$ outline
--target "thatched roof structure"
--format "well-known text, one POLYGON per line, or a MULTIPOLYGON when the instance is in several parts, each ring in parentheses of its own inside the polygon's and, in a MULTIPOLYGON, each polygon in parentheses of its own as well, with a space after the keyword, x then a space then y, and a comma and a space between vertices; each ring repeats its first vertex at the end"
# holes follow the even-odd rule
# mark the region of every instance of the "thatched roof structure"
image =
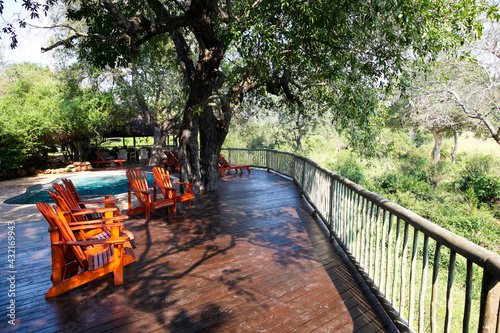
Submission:
POLYGON ((143 118, 138 116, 126 123, 122 127, 106 132, 104 136, 107 137, 142 137, 153 136, 153 130, 151 126, 149 126, 143 118))

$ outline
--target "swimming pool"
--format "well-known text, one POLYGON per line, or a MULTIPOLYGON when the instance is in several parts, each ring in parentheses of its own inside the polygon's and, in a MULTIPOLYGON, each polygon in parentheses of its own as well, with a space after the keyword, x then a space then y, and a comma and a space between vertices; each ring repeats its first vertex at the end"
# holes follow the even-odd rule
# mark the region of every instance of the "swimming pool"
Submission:
MULTIPOLYGON (((52 203, 52 199, 47 192, 48 189, 53 189, 52 184, 57 183, 62 184, 61 178, 66 178, 71 179, 80 195, 90 195, 119 194, 127 192, 127 185, 128 181, 125 172, 94 172, 68 176, 65 175, 49 183, 41 185, 30 186, 25 193, 5 201, 6 204, 34 204, 38 202, 45 202, 52 203)), ((151 187, 153 183, 153 173, 147 173, 148 183, 151 187)))

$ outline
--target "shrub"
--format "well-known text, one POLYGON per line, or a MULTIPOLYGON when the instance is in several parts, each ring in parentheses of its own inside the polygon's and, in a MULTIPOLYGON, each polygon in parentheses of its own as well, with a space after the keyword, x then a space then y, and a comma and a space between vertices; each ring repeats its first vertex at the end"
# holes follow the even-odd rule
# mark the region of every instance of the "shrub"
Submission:
POLYGON ((465 193, 469 190, 473 190, 479 202, 485 203, 500 200, 500 178, 493 173, 496 172, 495 167, 498 161, 492 156, 488 155, 482 156, 473 156, 467 161, 458 184, 460 190, 465 193))
POLYGON ((341 158, 335 163, 329 165, 328 167, 333 170, 339 174, 356 183, 361 184, 365 178, 363 170, 364 170, 364 166, 360 162, 353 154, 349 154, 346 159, 341 158))
POLYGON ((419 174, 416 175, 409 173, 402 175, 398 173, 388 173, 382 177, 378 178, 378 183, 383 192, 394 194, 407 193, 405 192, 411 193, 418 199, 425 200, 429 200, 433 199, 434 195, 433 189, 427 182, 423 180, 421 175, 419 174))

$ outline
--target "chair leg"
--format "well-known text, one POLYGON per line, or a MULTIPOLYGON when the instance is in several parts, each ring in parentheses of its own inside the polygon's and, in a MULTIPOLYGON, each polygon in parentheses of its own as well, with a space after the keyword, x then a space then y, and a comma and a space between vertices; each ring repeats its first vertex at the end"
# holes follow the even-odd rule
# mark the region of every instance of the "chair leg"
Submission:
POLYGON ((130 214, 128 213, 131 209, 131 186, 129 182, 128 184, 128 210, 127 214, 130 214))
POLYGON ((62 281, 64 274, 63 269, 64 271, 64 258, 63 247, 61 246, 51 246, 52 260, 52 278, 53 284, 56 284, 62 281))
POLYGON ((114 284, 115 286, 124 284, 123 283, 123 245, 115 245, 114 250, 113 274, 114 278, 114 284))

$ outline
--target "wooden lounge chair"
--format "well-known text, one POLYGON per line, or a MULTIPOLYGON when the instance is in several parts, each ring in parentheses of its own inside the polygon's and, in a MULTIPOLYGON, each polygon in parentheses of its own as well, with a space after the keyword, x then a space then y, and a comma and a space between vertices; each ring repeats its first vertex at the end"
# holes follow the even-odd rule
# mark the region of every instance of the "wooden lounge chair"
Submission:
MULTIPOLYGON (((66 214, 68 223, 91 224, 107 222, 111 220, 123 222, 123 220, 128 219, 127 215, 119 216, 117 214, 118 209, 114 207, 95 208, 91 209, 87 208, 81 208, 71 196, 70 191, 62 185, 57 184, 53 184, 55 191, 47 190, 49 194, 58 207, 66 214)), ((92 229, 80 230, 74 235, 80 240, 104 239, 110 237, 111 233, 109 228, 96 228, 92 229)), ((120 227, 120 233, 134 240, 133 234, 129 231, 122 227, 120 227)))
POLYGON ((96 164, 96 167, 100 167, 101 164, 112 163, 117 163, 121 166, 122 166, 125 159, 105 159, 99 151, 95 151, 95 153, 98 157, 98 159, 90 162, 91 163, 96 164))
MULTIPOLYGON (((109 208, 115 208, 118 200, 114 198, 114 195, 110 195, 106 194, 102 195, 89 195, 81 196, 78 192, 76 188, 71 180, 66 178, 61 179, 67 190, 73 197, 77 203, 81 207, 79 208, 85 209, 87 204, 103 204, 109 208)), ((115 213, 116 216, 120 215, 121 213, 119 209, 115 213)))
POLYGON ((62 210, 56 206, 52 209, 48 203, 38 203, 37 207, 50 225, 49 229, 51 241, 52 271, 52 279, 53 285, 46 294, 45 298, 56 296, 112 272, 114 277, 114 285, 123 285, 123 267, 135 261, 135 256, 127 237, 119 237, 119 227, 124 224, 113 222, 109 223, 88 225, 68 224, 62 210), (106 227, 111 228, 111 237, 106 239, 86 241, 78 241, 74 235, 75 230, 91 229, 96 227, 106 227))
POLYGON ((162 208, 166 209, 167 214, 169 206, 175 214, 176 209, 176 201, 177 193, 175 188, 170 189, 173 193, 172 198, 165 198, 157 201, 157 195, 156 188, 150 188, 147 182, 146 173, 138 169, 129 169, 126 173, 128 180, 128 208, 127 215, 130 215, 145 212, 146 219, 150 220, 150 211, 162 208), (131 195, 132 191, 136 195, 139 205, 138 207, 132 208, 131 201, 131 195), (150 189, 153 189, 153 195, 151 195, 150 189))
POLYGON ((193 184, 188 183, 176 182, 171 182, 170 176, 168 170, 160 167, 154 167, 153 170, 154 178, 155 182, 155 186, 160 189, 163 194, 165 199, 173 199, 175 194, 177 195, 175 199, 176 205, 182 202, 186 201, 188 208, 191 204, 191 200, 196 196, 192 192, 192 188, 193 184), (173 184, 178 185, 183 185, 187 187, 186 193, 182 194, 178 194, 179 193, 171 190, 174 189, 173 184))
POLYGON ((221 172, 221 176, 225 176, 226 171, 232 170, 236 170, 237 173, 239 169, 243 174, 243 169, 247 169, 247 170, 250 174, 250 167, 254 167, 252 165, 232 164, 228 162, 227 161, 223 156, 221 153, 219 156, 219 164, 218 162, 219 171, 221 172))
POLYGON ((160 165, 164 165, 165 168, 173 168, 177 169, 177 172, 180 172, 180 167, 179 156, 177 151, 166 151, 165 153, 167 157, 168 158, 164 161, 160 162, 160 165))

